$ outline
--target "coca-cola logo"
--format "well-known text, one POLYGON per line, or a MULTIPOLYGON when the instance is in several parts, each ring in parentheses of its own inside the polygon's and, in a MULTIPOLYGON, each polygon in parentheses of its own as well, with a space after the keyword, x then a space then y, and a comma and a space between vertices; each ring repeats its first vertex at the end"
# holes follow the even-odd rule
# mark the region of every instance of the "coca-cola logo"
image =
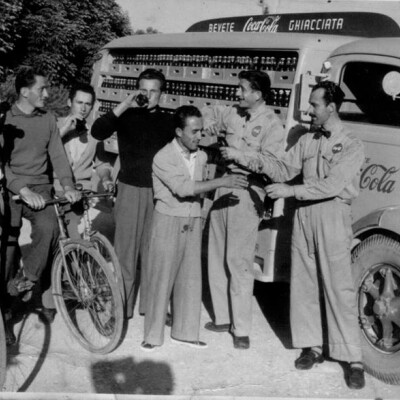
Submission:
POLYGON ((360 185, 361 189, 367 189, 371 191, 375 191, 383 193, 391 193, 395 188, 396 180, 393 179, 395 174, 400 170, 393 167, 388 168, 382 165, 376 164, 370 164, 362 173, 360 179, 360 185))
POLYGON ((244 32, 265 32, 276 33, 278 29, 278 23, 281 17, 279 15, 275 16, 269 16, 262 20, 256 20, 252 17, 249 18, 246 22, 243 29, 244 32))

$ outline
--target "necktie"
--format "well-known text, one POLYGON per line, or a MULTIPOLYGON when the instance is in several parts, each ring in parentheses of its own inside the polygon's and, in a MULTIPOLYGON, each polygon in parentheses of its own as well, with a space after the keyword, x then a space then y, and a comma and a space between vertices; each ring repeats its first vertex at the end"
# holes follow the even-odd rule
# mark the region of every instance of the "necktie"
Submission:
POLYGON ((315 132, 314 138, 315 137, 317 139, 321 138, 321 136, 325 136, 326 138, 330 138, 331 134, 332 133, 328 130, 327 130, 322 126, 320 126, 315 132))

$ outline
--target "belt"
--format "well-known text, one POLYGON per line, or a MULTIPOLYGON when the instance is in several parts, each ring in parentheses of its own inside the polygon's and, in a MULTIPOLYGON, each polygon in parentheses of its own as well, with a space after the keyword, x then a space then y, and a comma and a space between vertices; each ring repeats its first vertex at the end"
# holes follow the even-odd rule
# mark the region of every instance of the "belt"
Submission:
POLYGON ((326 202, 333 201, 331 200, 337 201, 343 203, 347 205, 351 205, 352 204, 352 200, 350 199, 343 199, 339 197, 331 197, 329 198, 320 199, 316 200, 297 200, 296 202, 296 206, 299 207, 303 207, 321 203, 326 202))

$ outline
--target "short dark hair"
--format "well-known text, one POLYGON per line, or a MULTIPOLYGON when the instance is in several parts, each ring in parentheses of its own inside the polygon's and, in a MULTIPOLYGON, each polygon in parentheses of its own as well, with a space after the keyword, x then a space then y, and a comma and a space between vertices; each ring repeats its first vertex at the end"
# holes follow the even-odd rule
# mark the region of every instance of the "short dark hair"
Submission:
POLYGON ((160 83, 160 90, 164 92, 166 82, 166 78, 162 72, 153 68, 149 68, 145 70, 139 75, 137 82, 137 87, 139 87, 140 81, 145 79, 148 80, 158 80, 160 83))
POLYGON ((336 106, 337 111, 338 111, 343 101, 345 95, 341 88, 335 83, 331 81, 322 81, 313 86, 312 91, 313 92, 319 89, 324 89, 324 93, 323 98, 327 106, 329 104, 333 102, 336 106))
POLYGON ((202 114, 198 108, 194 106, 186 105, 187 106, 182 106, 176 109, 173 118, 174 126, 175 130, 177 128, 184 129, 186 125, 186 122, 187 118, 194 117, 202 118, 202 114))
POLYGON ((78 91, 80 91, 91 95, 92 97, 92 103, 93 105, 96 99, 96 96, 94 88, 89 84, 85 83, 76 83, 76 84, 72 86, 69 92, 69 98, 71 102, 72 102, 78 91))
POLYGON ((266 101, 270 92, 271 84, 268 74, 262 71, 254 70, 244 70, 239 73, 239 79, 244 79, 248 81, 251 89, 261 92, 262 98, 266 101))
POLYGON ((39 76, 45 77, 48 75, 41 68, 37 67, 25 66, 21 66, 18 71, 15 80, 15 87, 17 95, 19 95, 22 88, 26 87, 31 88, 36 82, 36 77, 39 76))

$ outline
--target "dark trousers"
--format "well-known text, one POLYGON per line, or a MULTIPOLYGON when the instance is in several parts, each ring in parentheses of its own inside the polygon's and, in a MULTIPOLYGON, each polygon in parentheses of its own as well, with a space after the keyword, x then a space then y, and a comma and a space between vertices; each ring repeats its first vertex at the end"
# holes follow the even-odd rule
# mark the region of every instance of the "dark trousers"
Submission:
MULTIPOLYGON (((30 280, 35 282, 39 280, 47 266, 51 264, 54 252, 56 248, 59 235, 59 230, 55 212, 53 206, 48 206, 41 210, 33 210, 23 203, 14 201, 10 198, 7 203, 8 206, 5 215, 5 220, 6 228, 2 236, 5 249, 4 271, 7 280, 15 274, 15 260, 19 250, 18 241, 22 224, 22 217, 26 218, 31 224, 32 229, 31 236, 31 243, 27 245, 27 249, 23 253, 22 259, 25 275, 30 280)), ((41 184, 39 185, 30 185, 30 190, 40 194, 46 199, 51 199, 52 184, 41 184)))

